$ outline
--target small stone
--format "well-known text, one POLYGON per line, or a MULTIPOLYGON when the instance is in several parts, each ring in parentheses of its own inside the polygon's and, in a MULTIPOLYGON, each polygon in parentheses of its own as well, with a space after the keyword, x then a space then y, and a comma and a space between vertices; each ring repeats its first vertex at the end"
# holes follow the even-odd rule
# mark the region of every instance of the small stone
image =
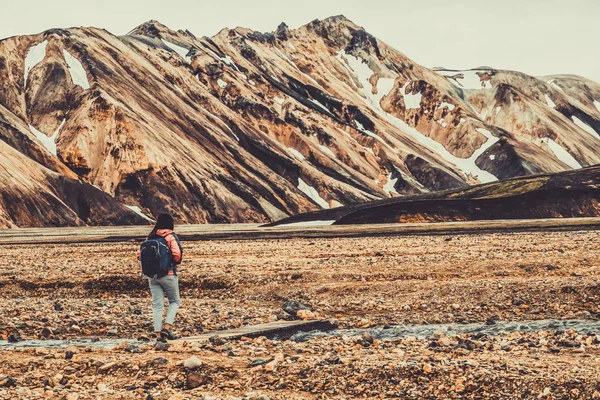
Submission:
POLYGON ((158 341, 154 347, 154 349, 157 351, 166 351, 169 349, 169 345, 167 343, 159 341, 159 343, 158 341))
POLYGON ((51 379, 50 384, 51 382, 51 386, 54 386, 59 385, 63 378, 63 375, 61 374, 57 374, 51 379))
POLYGON ((424 364, 423 367, 423 371, 425 374, 429 374, 433 372, 433 367, 429 364, 424 364))
POLYGON ((10 334, 7 339, 9 343, 15 343, 23 341, 23 340, 20 334, 18 334, 20 333, 15 331, 10 334))
POLYGON ((0 377, 0 387, 14 387, 16 386, 16 382, 13 378, 7 377, 0 377))
POLYGON ((309 310, 299 310, 296 315, 299 318, 303 320, 311 320, 316 318, 316 314, 313 312, 309 310))
POLYGON ((41 335, 45 338, 47 338, 53 335, 54 333, 51 328, 47 327, 44 327, 41 332, 41 335))
POLYGON ((101 366, 99 368, 100 371, 106 371, 110 369, 117 364, 115 363, 117 362, 111 362, 104 364, 101 366))
POLYGON ((208 338, 209 342, 215 346, 221 346, 225 344, 225 342, 223 338, 222 338, 218 335, 214 335, 208 338))
POLYGON ((47 348, 46 348, 40 347, 35 349, 35 354, 39 356, 45 356, 51 353, 50 352, 47 348))
POLYGON ((249 366, 252 367, 253 367, 265 364, 269 361, 268 360, 261 358, 257 358, 253 360, 252 361, 249 366))
POLYGON ((369 344, 373 344, 374 343, 374 339, 371 334, 365 331, 363 333, 362 331, 361 337, 362 341, 369 344))
POLYGON ((126 346, 125 351, 131 353, 143 353, 143 351, 137 344, 131 343, 126 346))
POLYGON ((295 317, 297 316, 298 311, 303 310, 307 310, 312 311, 312 308, 310 306, 299 301, 294 299, 286 299, 288 298, 284 299, 284 303, 282 306, 283 311, 295 317))
POLYGON ((186 388, 189 389, 194 389, 208 383, 208 378, 204 375, 196 371, 188 371, 186 377, 186 388))
POLYGON ((445 336, 445 332, 443 330, 439 329, 438 328, 435 332, 434 330, 433 336, 432 334, 433 339, 439 339, 445 336))
POLYGON ((194 356, 193 356, 184 361, 184 366, 186 369, 193 370, 197 369, 203 365, 203 363, 198 357, 194 356))
POLYGON ((277 360, 272 360, 264 365, 264 369, 267 371, 272 372, 270 371, 275 371, 278 365, 279 364, 277 360))
POLYGON ((112 329, 111 327, 111 329, 107 331, 107 335, 110 336, 117 336, 118 334, 118 329, 113 327, 112 329))

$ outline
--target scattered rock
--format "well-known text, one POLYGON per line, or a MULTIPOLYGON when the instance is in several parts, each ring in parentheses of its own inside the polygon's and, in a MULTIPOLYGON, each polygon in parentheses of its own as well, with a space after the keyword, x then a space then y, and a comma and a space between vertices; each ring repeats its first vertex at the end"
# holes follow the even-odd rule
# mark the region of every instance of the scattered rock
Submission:
POLYGON ((283 311, 294 317, 298 317, 297 313, 301 310, 305 310, 312 311, 312 307, 297 300, 291 299, 284 299, 284 303, 282 307, 283 311))
POLYGON ((366 344, 371 345, 374 343, 374 339, 371 334, 366 331, 363 331, 361 335, 362 342, 366 344))
POLYGON ((194 370, 201 367, 203 363, 198 357, 194 356, 191 357, 185 360, 184 365, 185 368, 190 370, 194 370))
POLYGON ((15 331, 9 335, 7 339, 9 343, 15 343, 23 341, 23 340, 19 332, 15 331))
POLYGON ((201 373, 197 371, 188 371, 186 375, 186 381, 185 385, 187 389, 193 389, 197 388, 206 384, 210 381, 209 377, 205 374, 201 373))
POLYGON ((169 345, 167 343, 159 341, 158 340, 154 347, 155 350, 158 351, 166 351, 169 349, 169 345))
POLYGON ((225 340, 218 335, 214 335, 208 338, 209 342, 215 346, 221 346, 225 344, 225 340))
POLYGON ((48 338, 54 334, 54 333, 52 329, 48 327, 44 327, 41 332, 41 334, 44 338, 48 338))
POLYGON ((316 319, 316 315, 313 311, 307 310, 299 310, 296 315, 299 318, 303 320, 309 320, 316 319))
POLYGON ((16 382, 13 378, 4 376, 6 377, 0 377, 0 387, 14 387, 16 386, 16 382))
POLYGON ((133 353, 143 353, 144 351, 138 345, 134 343, 129 343, 125 349, 126 352, 133 353))
POLYGON ((270 361, 262 358, 257 358, 253 360, 252 360, 249 366, 252 367, 263 365, 269 362, 270 361))
POLYGON ((100 371, 106 371, 110 369, 116 365, 116 362, 110 362, 105 364, 104 364, 101 366, 99 368, 100 371))

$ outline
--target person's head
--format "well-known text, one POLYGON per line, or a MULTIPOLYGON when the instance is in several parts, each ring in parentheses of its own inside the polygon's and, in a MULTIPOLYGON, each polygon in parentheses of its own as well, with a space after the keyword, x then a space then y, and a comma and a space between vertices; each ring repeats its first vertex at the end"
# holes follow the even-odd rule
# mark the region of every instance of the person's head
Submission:
POLYGON ((174 221, 173 217, 169 214, 165 213, 162 213, 158 215, 155 225, 149 236, 155 235, 158 230, 163 229, 173 230, 174 228, 174 221))

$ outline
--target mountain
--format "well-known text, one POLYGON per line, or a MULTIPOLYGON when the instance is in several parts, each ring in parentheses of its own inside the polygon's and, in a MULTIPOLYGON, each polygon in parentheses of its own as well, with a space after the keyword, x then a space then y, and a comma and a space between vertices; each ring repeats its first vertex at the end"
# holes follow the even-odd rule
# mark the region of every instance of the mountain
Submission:
MULTIPOLYGON (((465 71, 424 68, 341 15, 290 29, 283 23, 272 33, 263 33, 244 28, 224 29, 213 37, 197 37, 189 31, 174 31, 155 21, 146 22, 122 37, 97 28, 52 29, 37 35, 12 37, 0 41, 0 138, 36 169, 81 182, 90 209, 102 209, 101 203, 126 212, 118 216, 86 214, 70 208, 83 224, 118 223, 171 211, 180 223, 268 222, 311 210, 356 204, 384 198, 468 187, 475 184, 538 173, 553 173, 600 163, 600 85, 581 77, 565 75, 540 78, 486 67, 465 71)), ((11 202, 33 200, 52 209, 47 192, 68 205, 66 195, 47 180, 24 176, 25 182, 35 181, 43 190, 15 193, 8 184, 0 186, 0 194, 12 193, 11 202)), ((21 217, 4 201, 1 224, 18 226, 72 224, 76 221, 21 217)), ((13 158, 3 158, 0 181, 9 181, 13 158)))
POLYGON ((600 165, 581 169, 552 174, 545 174, 521 177, 479 185, 464 189, 442 191, 375 201, 352 206, 339 207, 335 209, 323 210, 300 214, 269 224, 271 226, 294 224, 310 225, 333 224, 337 225, 360 224, 444 222, 457 221, 588 217, 600 217, 600 165))

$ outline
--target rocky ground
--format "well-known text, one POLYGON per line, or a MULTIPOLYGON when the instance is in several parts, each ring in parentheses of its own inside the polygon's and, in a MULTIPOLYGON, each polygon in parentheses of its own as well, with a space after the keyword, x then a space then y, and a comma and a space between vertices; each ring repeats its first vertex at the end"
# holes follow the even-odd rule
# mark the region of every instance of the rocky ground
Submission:
MULTIPOLYGON (((275 320, 280 315, 284 298, 294 298, 311 305, 319 316, 336 319, 342 328, 357 328, 412 323, 420 324, 569 319, 600 319, 599 233, 584 232, 527 233, 439 236, 187 242, 180 274, 182 305, 176 330, 182 336, 275 320)), ((448 337, 439 332, 429 338, 374 339, 368 335, 353 337, 325 337, 301 343, 260 338, 226 342, 178 344, 161 351, 143 340, 108 350, 92 348, 0 350, 0 398, 139 399, 253 398, 257 399, 330 398, 600 398, 599 360, 600 348, 596 335, 565 331, 541 331, 493 336, 467 335, 448 337)), ((62 339, 88 336, 121 339, 144 339, 151 334, 151 311, 147 283, 140 277, 135 259, 136 242, 75 245, 4 245, 0 260, 1 308, 0 333, 4 339, 62 339)))

